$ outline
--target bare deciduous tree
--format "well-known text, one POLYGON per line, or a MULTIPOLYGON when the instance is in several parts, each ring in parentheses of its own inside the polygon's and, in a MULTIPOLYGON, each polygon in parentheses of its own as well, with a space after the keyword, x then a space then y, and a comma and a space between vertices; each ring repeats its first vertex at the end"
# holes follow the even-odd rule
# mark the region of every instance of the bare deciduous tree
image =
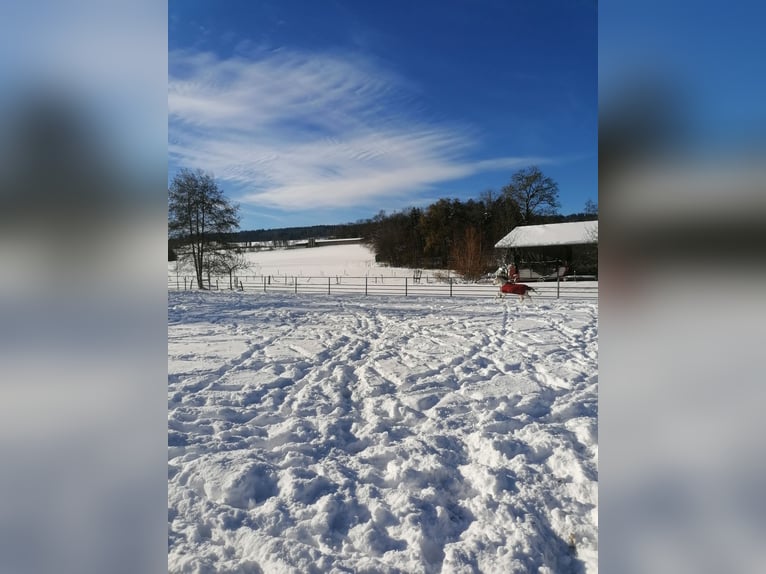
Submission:
POLYGON ((533 166, 519 170, 514 173, 509 184, 503 188, 503 194, 514 202, 520 207, 523 224, 530 224, 535 216, 556 214, 560 206, 558 199, 558 184, 549 177, 545 176, 537 166, 533 166))
POLYGON ((203 273, 212 269, 215 257, 215 243, 220 241, 221 235, 235 231, 239 226, 238 206, 231 204, 214 180, 213 176, 200 170, 194 171, 184 168, 176 174, 169 189, 168 210, 168 226, 170 237, 179 241, 182 246, 178 254, 180 259, 192 259, 199 289, 205 289, 203 273))
POLYGON ((478 279, 483 276, 486 271, 487 263, 483 253, 480 235, 474 227, 468 227, 465 231, 462 239, 453 246, 451 255, 453 265, 455 270, 465 278, 473 280, 478 279))
POLYGON ((228 249, 217 251, 215 256, 214 265, 215 272, 228 275, 229 279, 229 288, 233 290, 235 287, 233 281, 233 277, 236 272, 245 270, 250 268, 250 263, 245 256, 241 249, 228 249))

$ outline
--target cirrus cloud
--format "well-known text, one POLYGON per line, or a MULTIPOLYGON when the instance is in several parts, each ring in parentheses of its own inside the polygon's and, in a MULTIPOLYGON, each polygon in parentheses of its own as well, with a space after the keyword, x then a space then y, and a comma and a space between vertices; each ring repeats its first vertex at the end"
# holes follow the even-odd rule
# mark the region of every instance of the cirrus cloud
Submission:
POLYGON ((422 119, 413 111, 418 108, 415 89, 405 80, 363 57, 334 54, 310 54, 282 50, 248 58, 221 59, 209 53, 171 52, 169 82, 169 151, 171 163, 213 171, 216 177, 236 185, 245 204, 291 211, 312 208, 372 206, 383 198, 410 198, 438 183, 458 179, 486 171, 517 168, 531 163, 546 164, 553 160, 541 157, 474 158, 471 152, 477 147, 476 131, 466 126, 422 119))

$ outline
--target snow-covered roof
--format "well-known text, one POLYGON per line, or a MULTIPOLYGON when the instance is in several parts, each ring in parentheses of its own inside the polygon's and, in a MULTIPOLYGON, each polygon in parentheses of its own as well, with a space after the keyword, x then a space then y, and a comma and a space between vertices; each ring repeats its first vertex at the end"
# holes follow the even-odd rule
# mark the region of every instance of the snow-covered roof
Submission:
POLYGON ((582 222, 573 222, 549 224, 522 226, 518 226, 494 245, 497 248, 539 247, 543 246, 589 244, 597 243, 598 221, 586 221, 582 222))

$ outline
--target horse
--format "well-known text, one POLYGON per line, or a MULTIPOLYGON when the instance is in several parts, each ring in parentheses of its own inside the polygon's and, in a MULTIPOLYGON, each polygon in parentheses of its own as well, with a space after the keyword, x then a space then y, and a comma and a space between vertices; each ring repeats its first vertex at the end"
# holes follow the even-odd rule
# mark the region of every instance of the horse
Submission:
POLYGON ((519 283, 514 283, 507 281, 501 285, 499 290, 498 297, 504 297, 505 294, 514 294, 519 295, 521 303, 525 299, 532 300, 531 296, 528 292, 533 291, 537 292, 537 290, 525 284, 519 283))

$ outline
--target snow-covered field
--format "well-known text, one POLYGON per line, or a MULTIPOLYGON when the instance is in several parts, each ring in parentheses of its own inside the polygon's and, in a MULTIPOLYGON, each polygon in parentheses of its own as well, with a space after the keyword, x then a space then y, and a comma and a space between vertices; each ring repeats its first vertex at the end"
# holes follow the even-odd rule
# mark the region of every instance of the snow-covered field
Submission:
POLYGON ((597 302, 581 300, 539 300, 521 305, 514 299, 439 298, 185 291, 168 293, 169 572, 305 573, 310 572, 549 572, 597 572, 597 302))
MULTIPOLYGON (((309 276, 352 276, 359 277, 370 276, 401 277, 412 276, 412 269, 382 266, 375 262, 375 254, 367 247, 360 244, 351 244, 347 245, 335 245, 312 248, 301 247, 292 249, 280 249, 246 252, 245 255, 250 265, 250 269, 241 273, 248 275, 267 275, 280 276, 285 275, 302 277, 309 276)), ((177 272, 193 275, 193 267, 177 268, 176 262, 168 263, 168 274, 173 276, 177 272)))
MULTIPOLYGON (((464 296, 493 297, 497 295, 497 288, 488 277, 481 282, 465 281, 449 270, 422 270, 422 275, 416 282, 413 269, 383 266, 376 263, 374 253, 363 244, 335 245, 312 248, 277 249, 246 253, 250 268, 239 272, 233 285, 240 285, 247 292, 284 292, 326 294, 342 294, 363 293, 373 295, 426 295, 436 297, 464 296)), ((555 281, 534 283, 535 297, 548 298, 598 299, 598 285, 596 281, 565 281, 557 285, 555 281)), ((173 262, 168 264, 168 290, 182 290, 195 288, 194 272, 189 263, 185 266, 173 262)), ((211 280, 211 289, 228 289, 230 282, 228 276, 211 280)))

